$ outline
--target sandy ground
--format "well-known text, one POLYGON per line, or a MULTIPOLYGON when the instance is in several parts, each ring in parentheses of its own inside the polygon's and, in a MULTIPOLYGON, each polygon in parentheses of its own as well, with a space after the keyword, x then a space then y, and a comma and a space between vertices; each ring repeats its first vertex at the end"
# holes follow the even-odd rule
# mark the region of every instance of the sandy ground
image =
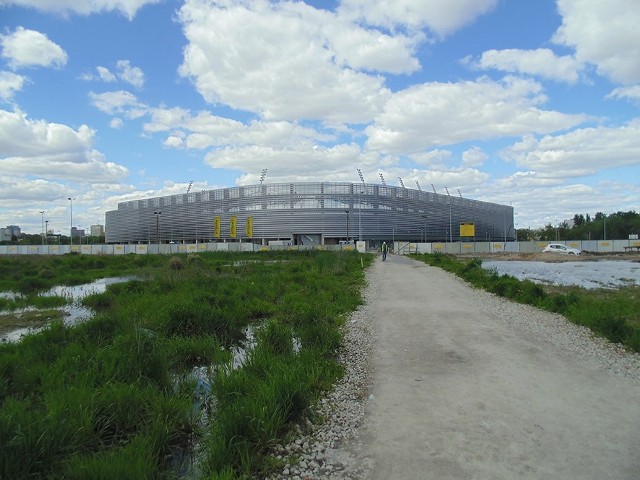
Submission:
POLYGON ((390 479, 637 479, 640 471, 640 385, 633 380, 614 375, 598 362, 582 358, 533 331, 515 327, 497 319, 499 315, 527 316, 548 315, 520 305, 509 306, 487 293, 475 290, 451 274, 405 257, 390 255, 385 263, 378 259, 368 274, 378 293, 374 301, 371 325, 375 338, 370 396, 367 406, 367 418, 348 454, 359 465, 367 468, 366 478, 375 480, 390 479))

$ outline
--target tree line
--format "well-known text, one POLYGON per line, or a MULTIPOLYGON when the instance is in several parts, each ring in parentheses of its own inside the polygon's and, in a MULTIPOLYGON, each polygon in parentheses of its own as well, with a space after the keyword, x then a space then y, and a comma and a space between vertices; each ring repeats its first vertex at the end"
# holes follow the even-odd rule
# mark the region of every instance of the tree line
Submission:
POLYGON ((634 211, 620 212, 607 215, 601 212, 596 213, 593 217, 589 214, 575 214, 572 220, 566 220, 557 225, 548 224, 540 229, 518 229, 518 240, 522 241, 531 240, 559 241, 570 240, 599 240, 626 239, 633 234, 640 235, 640 214, 634 211))

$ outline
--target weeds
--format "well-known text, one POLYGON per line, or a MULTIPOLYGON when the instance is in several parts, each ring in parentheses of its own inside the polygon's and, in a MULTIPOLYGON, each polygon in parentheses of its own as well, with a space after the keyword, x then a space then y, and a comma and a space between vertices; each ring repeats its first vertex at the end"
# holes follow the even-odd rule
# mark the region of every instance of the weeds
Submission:
POLYGON ((361 257, 368 266, 373 258, 352 252, 259 252, 246 254, 212 253, 176 257, 179 261, 160 256, 69 256, 1 259, 0 270, 13 279, 0 288, 10 290, 23 281, 36 288, 24 271, 47 271, 41 289, 69 281, 135 273, 141 279, 109 286, 105 293, 88 296, 83 302, 99 312, 92 318, 71 328, 58 321, 17 344, 0 345, 0 478, 170 478, 176 475, 173 455, 195 442, 199 448, 198 472, 204 477, 224 479, 263 476, 274 463, 267 455, 274 442, 286 435, 292 424, 307 414, 310 404, 343 373, 335 355, 341 344, 340 328, 346 315, 360 304, 359 288, 364 284, 361 257), (212 388, 203 411, 195 409, 195 393, 187 380, 192 369, 206 366, 212 373, 212 388), (256 341, 242 366, 233 369, 231 351, 251 325, 256 341))

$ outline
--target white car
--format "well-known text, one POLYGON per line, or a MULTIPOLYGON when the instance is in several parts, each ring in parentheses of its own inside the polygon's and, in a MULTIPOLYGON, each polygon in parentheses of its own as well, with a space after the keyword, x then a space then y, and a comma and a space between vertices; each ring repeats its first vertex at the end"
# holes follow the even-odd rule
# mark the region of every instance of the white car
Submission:
POLYGON ((550 252, 554 253, 567 254, 580 255, 581 251, 575 248, 569 247, 565 245, 561 244, 552 243, 547 245, 543 250, 543 252, 550 252))

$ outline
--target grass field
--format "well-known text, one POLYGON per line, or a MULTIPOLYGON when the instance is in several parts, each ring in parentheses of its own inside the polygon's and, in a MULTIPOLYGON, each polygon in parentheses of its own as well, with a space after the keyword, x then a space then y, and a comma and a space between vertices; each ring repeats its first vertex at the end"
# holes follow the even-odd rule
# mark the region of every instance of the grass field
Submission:
POLYGON ((287 435, 293 423, 307 415, 310 404, 342 374, 336 355, 341 345, 341 328, 348 315, 360 304, 365 268, 373 257, 352 252, 313 252, 205 253, 174 256, 81 256, 1 258, 0 263, 0 289, 32 294, 57 284, 86 282, 102 277, 135 274, 138 280, 110 285, 104 293, 88 296, 84 302, 98 313, 91 319, 71 328, 56 320, 41 333, 25 337, 20 343, 0 345, 0 478, 178 478, 186 472, 197 478, 246 478, 265 475, 277 462, 268 456, 269 448, 287 435), (256 338, 240 366, 233 363, 233 351, 246 344, 246 333, 251 330, 256 338), (193 371, 205 372, 205 378, 195 378, 193 371))

